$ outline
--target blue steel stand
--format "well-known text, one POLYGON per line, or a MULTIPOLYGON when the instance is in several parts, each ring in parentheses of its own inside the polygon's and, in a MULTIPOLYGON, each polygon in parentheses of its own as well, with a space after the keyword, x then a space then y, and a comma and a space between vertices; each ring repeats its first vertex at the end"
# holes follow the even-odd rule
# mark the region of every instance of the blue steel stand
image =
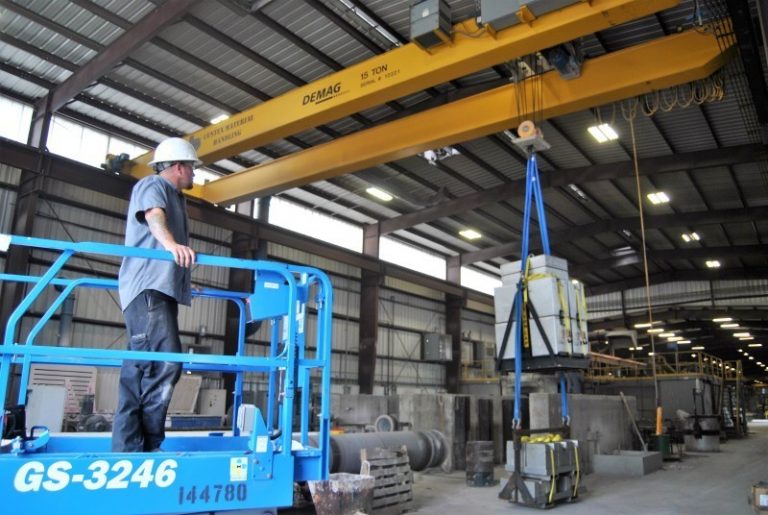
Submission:
MULTIPOLYGON (((0 449, 0 495, 6 508, 29 514, 61 512, 147 514, 266 509, 292 505, 294 481, 328 479, 329 460, 332 288, 327 275, 314 268, 199 254, 198 265, 253 270, 255 279, 252 292, 234 292, 209 289, 194 292, 194 296, 234 302, 240 310, 238 344, 235 356, 165 353, 54 346, 36 341, 45 325, 75 287, 117 289, 117 280, 88 278, 68 279, 58 276, 67 262, 75 255, 127 256, 172 261, 172 253, 100 243, 73 243, 0 234, 0 251, 16 244, 61 253, 42 277, 0 274, 0 280, 32 283, 30 291, 9 317, 0 349, 0 399, 5 401, 14 364, 22 368, 17 404, 24 404, 31 365, 38 363, 120 367, 124 359, 181 362, 188 371, 216 371, 236 374, 233 412, 241 405, 244 373, 264 373, 268 378, 266 421, 257 408, 250 434, 241 434, 234 420, 231 433, 202 436, 167 436, 160 453, 112 453, 110 436, 51 434, 46 428, 33 428, 31 434, 4 440, 0 449), (266 357, 247 356, 245 345, 245 320, 264 320, 272 324, 270 349, 266 357), (32 328, 23 343, 15 340, 23 316, 51 285, 63 289, 32 328), (309 439, 311 375, 320 376, 319 432, 315 441, 309 439), (306 346, 307 305, 317 310, 313 348, 306 346), (292 433, 295 406, 300 414, 298 435, 292 433)), ((4 417, 0 419, 0 435, 6 422, 4 417)))
MULTIPOLYGON (((503 340, 499 360, 503 358, 513 320, 516 325, 512 337, 515 350, 514 371, 513 440, 515 470, 498 497, 536 507, 549 507, 549 504, 541 505, 536 502, 521 475, 522 465, 521 461, 522 437, 536 433, 558 432, 565 438, 570 437, 569 424, 570 420, 568 406, 566 377, 563 372, 558 372, 561 396, 562 427, 533 430, 521 428, 521 378, 523 371, 523 351, 522 344, 527 325, 523 326, 523 317, 525 309, 531 309, 534 320, 538 323, 538 318, 532 305, 527 303, 527 295, 523 294, 527 288, 528 262, 532 204, 535 204, 544 255, 551 255, 545 211, 535 151, 529 146, 528 152, 522 233, 521 268, 520 278, 512 308, 512 312, 503 340)), ((540 331, 551 353, 551 347, 546 339, 546 332, 540 331)))

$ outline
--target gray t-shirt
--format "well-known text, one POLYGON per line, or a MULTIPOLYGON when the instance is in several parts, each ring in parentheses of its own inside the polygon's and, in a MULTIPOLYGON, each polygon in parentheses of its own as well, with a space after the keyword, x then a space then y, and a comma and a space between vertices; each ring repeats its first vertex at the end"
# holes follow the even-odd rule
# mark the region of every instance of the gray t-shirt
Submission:
MULTIPOLYGON (((142 179, 133 187, 127 215, 125 246, 166 250, 151 233, 143 214, 151 208, 161 208, 165 211, 168 227, 176 242, 188 246, 189 236, 187 224, 186 202, 182 193, 160 175, 152 175, 142 179)), ((157 290, 176 299, 178 303, 186 305, 191 304, 191 276, 190 269, 182 267, 171 261, 124 257, 119 273, 119 295, 123 311, 138 294, 147 289, 157 290)))

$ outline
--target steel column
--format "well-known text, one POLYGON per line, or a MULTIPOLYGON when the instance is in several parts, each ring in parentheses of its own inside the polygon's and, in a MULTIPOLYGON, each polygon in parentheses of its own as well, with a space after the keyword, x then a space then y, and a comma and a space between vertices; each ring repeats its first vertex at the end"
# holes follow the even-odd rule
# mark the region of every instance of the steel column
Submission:
POLYGON ((359 394, 372 394, 374 390, 377 353, 380 283, 383 277, 377 272, 362 269, 361 280, 360 313, 359 318, 359 333, 358 378, 359 394))
POLYGON ((462 314, 462 309, 464 302, 464 298, 452 295, 446 295, 445 305, 446 327, 446 332, 451 338, 451 360, 445 366, 445 377, 446 389, 448 393, 459 393, 461 366, 462 314))

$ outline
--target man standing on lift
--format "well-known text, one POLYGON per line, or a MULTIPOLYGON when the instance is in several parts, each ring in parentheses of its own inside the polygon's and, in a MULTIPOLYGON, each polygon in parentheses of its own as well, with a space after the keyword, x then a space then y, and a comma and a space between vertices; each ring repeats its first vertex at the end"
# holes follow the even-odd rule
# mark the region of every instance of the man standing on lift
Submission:
MULTIPOLYGON (((128 208, 125 246, 165 250, 173 254, 175 262, 129 257, 124 257, 119 274, 119 295, 129 337, 129 350, 157 352, 181 352, 178 325, 178 304, 190 305, 191 301, 191 267, 195 260, 195 253, 189 246, 189 234, 185 200, 182 191, 192 187, 195 167, 201 164, 192 145, 182 138, 169 138, 159 144, 149 165, 155 169, 156 174, 142 179, 134 186, 128 208)), ((165 437, 165 420, 174 388, 181 374, 181 362, 125 360, 121 369, 118 404, 113 423, 112 449, 116 452, 158 452, 165 437)))

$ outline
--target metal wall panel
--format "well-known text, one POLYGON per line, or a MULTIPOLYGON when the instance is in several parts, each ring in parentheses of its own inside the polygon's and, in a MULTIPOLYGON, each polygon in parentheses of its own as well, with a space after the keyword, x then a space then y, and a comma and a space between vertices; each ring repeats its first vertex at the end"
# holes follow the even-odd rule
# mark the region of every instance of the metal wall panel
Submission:
MULTIPOLYGON (((75 185, 54 180, 48 180, 45 184, 45 191, 54 195, 69 199, 74 199, 83 204, 110 211, 118 215, 124 216, 127 211, 128 204, 127 200, 122 199, 109 195, 101 193, 92 189, 84 188, 75 185)), ((94 168, 94 175, 93 180, 98 182, 100 173, 96 172, 94 168)))
POLYGON ((8 189, 0 188, 0 232, 1 232, 6 234, 12 232, 14 211, 17 195, 15 191, 8 189))
POLYGON ((337 274, 350 277, 360 277, 360 269, 352 266, 343 264, 296 249, 276 244, 270 242, 268 245, 268 252, 272 259, 281 260, 293 263, 298 263, 319 268, 329 274, 337 274))
POLYGON ((437 300, 444 301, 445 297, 444 293, 422 286, 413 284, 397 278, 386 276, 384 282, 384 286, 390 288, 437 300))
POLYGON ((384 358, 384 356, 417 360, 421 360, 421 343, 422 337, 420 333, 416 333, 389 328, 384 328, 380 327, 378 333, 377 355, 384 358))
POLYGON ((768 304, 768 280, 758 279, 752 279, 750 280, 713 281, 712 288, 715 298, 715 303, 718 307, 723 306, 745 306, 756 307, 763 306, 768 304))
POLYGON ((615 314, 621 314, 621 292, 612 292, 604 294, 596 295, 587 297, 587 309, 588 319, 593 318, 601 318, 614 315, 615 314))
POLYGON ((17 168, 12 167, 5 164, 0 163, 0 182, 18 185, 20 178, 21 174, 21 170, 17 168))

